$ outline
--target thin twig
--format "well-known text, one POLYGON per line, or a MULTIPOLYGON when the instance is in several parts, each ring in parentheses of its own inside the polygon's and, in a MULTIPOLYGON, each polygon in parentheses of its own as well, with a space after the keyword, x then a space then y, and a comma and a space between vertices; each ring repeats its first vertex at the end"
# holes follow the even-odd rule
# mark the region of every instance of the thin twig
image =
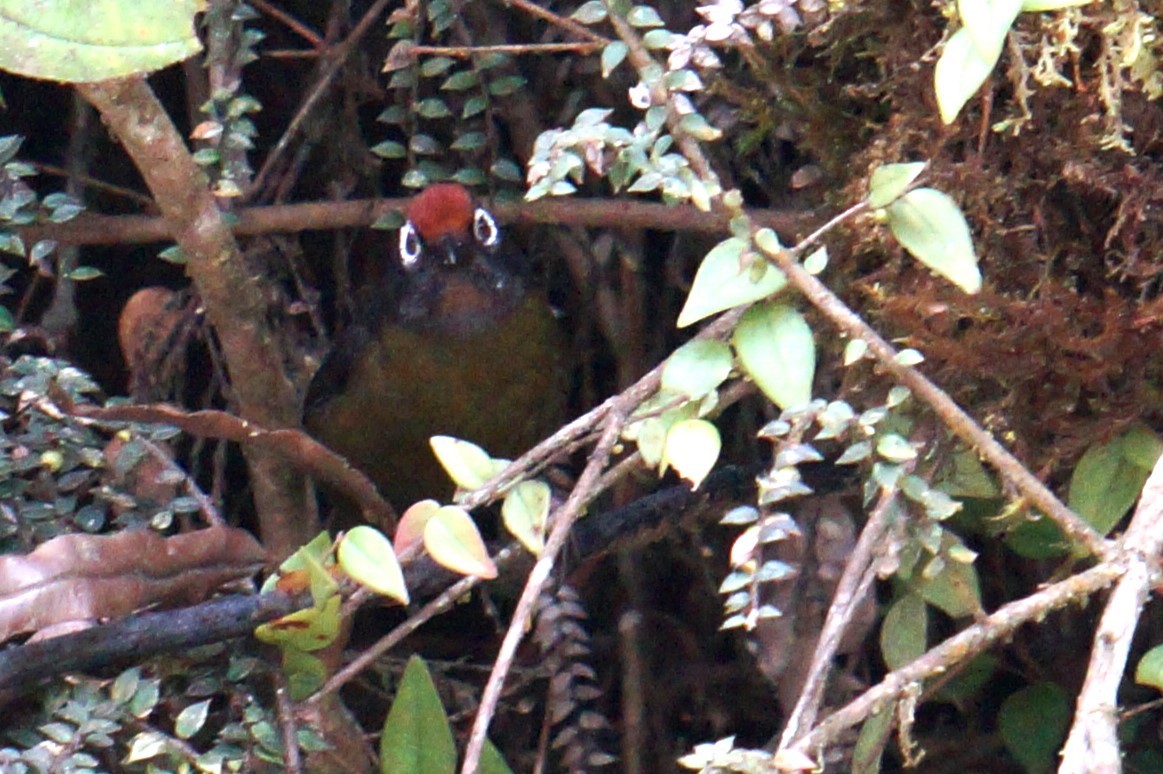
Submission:
POLYGON ((505 4, 519 9, 531 15, 549 22, 567 31, 584 38, 604 45, 610 43, 608 39, 576 21, 565 17, 560 16, 527 0, 502 0, 505 4))
MULTIPOLYGON (((943 673, 956 664, 966 661, 994 644, 1011 636, 1024 623, 1042 619, 1050 612, 1073 603, 1083 602, 1096 592, 1108 586, 1121 575, 1121 570, 1111 562, 1099 565, 1002 607, 984 619, 953 636, 909 664, 886 675, 883 680, 847 705, 831 714, 807 734, 791 749, 794 755, 810 755, 838 739, 842 732, 854 726, 899 697, 911 686, 943 673)), ((777 758, 774 763, 778 767, 781 761, 777 758)))
POLYGON ((344 40, 327 52, 325 62, 317 80, 308 93, 302 105, 264 161, 263 166, 255 176, 247 196, 262 190, 267 179, 300 131, 315 108, 329 89, 333 81, 352 52, 356 50, 356 45, 371 28, 391 0, 376 0, 344 40))
POLYGON ((788 747, 814 724, 823 696, 829 670, 847 626, 851 621, 855 611, 867 594, 876 575, 876 552, 881 549, 881 541, 889 526, 888 516, 892 511, 899 492, 882 489, 880 498, 873 510, 846 564, 821 629, 810 667, 794 709, 788 719, 780 743, 780 749, 788 747))
POLYGON ((489 724, 497 707, 506 675, 510 669, 519 644, 530 625, 541 593, 567 540, 571 528, 586 506, 598 492, 597 484, 621 432, 625 420, 633 409, 654 391, 632 388, 620 395, 617 403, 605 418, 603 432, 578 481, 566 501, 553 516, 552 526, 543 551, 530 573, 496 657, 492 671, 485 686, 467 745, 461 774, 474 774, 478 767, 489 724))
POLYGON ((513 44, 474 46, 439 46, 417 45, 408 47, 408 56, 417 57, 421 55, 443 56, 466 59, 478 55, 496 53, 524 55, 536 55, 558 53, 572 53, 587 55, 595 52, 604 45, 599 42, 571 42, 573 43, 513 44))

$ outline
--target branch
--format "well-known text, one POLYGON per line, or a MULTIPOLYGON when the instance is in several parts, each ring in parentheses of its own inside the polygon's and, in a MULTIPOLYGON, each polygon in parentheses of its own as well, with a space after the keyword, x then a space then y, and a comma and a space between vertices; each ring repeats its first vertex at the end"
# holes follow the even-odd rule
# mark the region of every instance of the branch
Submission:
MULTIPOLYGON (((501 223, 526 225, 545 224, 565 226, 608 227, 614 223, 620 228, 678 232, 721 233, 728 228, 729 216, 725 213, 706 213, 688 205, 676 206, 625 199, 593 199, 572 198, 524 203, 496 203, 489 208, 501 223)), ((236 221, 231 227, 235 237, 372 226, 380 217, 393 210, 403 210, 410 200, 406 197, 328 202, 314 202, 244 208, 231 212, 236 221)), ((14 229, 29 245, 42 239, 52 239, 62 244, 85 245, 112 245, 173 242, 178 231, 163 217, 144 215, 108 215, 81 213, 77 218, 61 224, 35 224, 14 229)), ((758 226, 769 226, 784 235, 805 231, 817 216, 809 211, 754 209, 746 212, 758 226)))
MULTIPOLYGON (((117 137, 141 173, 179 245, 188 257, 187 269, 204 302, 208 319, 214 326, 229 369, 235 399, 242 417, 270 428, 298 426, 298 395, 285 370, 291 354, 282 350, 283 339, 269 321, 269 302, 243 259, 210 190, 206 176, 194 162, 179 132, 145 80, 139 76, 120 80, 78 85, 79 92, 100 112, 107 127, 117 137)), ((281 460, 258 451, 248 456, 263 539, 275 556, 287 556, 314 534, 313 503, 308 501, 306 482, 281 460)))
POLYGON ((1117 566, 1126 570, 1109 598, 1094 637, 1094 642, 1086 677, 1078 698, 1072 729, 1062 752, 1061 774, 1121 770, 1121 758, 1118 738, 1117 691, 1126 670, 1126 662, 1136 626, 1152 585, 1160 581, 1159 557, 1163 547, 1163 457, 1160 457, 1146 483, 1133 518, 1120 542, 1122 553, 1117 566))

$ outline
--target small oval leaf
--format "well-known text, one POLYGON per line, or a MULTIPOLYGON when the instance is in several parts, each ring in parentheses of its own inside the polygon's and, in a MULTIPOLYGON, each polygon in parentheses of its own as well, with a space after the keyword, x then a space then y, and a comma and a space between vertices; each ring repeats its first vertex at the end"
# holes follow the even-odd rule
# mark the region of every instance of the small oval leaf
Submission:
POLYGON ((406 605, 410 600, 398 560, 390 542, 379 530, 365 524, 353 528, 344 535, 338 547, 338 564, 354 580, 380 594, 397 600, 406 605))
POLYGON ((721 440, 717 428, 707 420, 697 419, 689 419, 675 423, 667 433, 662 462, 663 471, 668 466, 673 467, 679 476, 691 482, 692 489, 696 489, 710 472, 718 458, 721 448, 721 440))
POLYGON ((497 578, 497 569, 488 552, 474 521, 465 510, 456 506, 443 506, 427 521, 424 531, 424 545, 430 556, 439 564, 453 571, 486 579, 497 578))
POLYGON ((495 466, 491 457, 480 447, 470 442, 448 436, 433 436, 430 440, 431 447, 442 466, 459 488, 466 490, 474 490, 481 487, 495 473, 495 466))
POLYGON ((997 58, 988 58, 975 44, 968 29, 964 27, 955 32, 948 40, 935 68, 934 75, 934 84, 941 120, 947 125, 953 122, 964 105, 978 90, 994 68, 997 58))
POLYGON ((546 524, 551 500, 550 486, 542 481, 533 480, 520 482, 505 496, 502 506, 502 518, 506 528, 515 537, 534 555, 539 555, 543 549, 546 524))
POLYGON ((692 340, 675 351, 664 364, 661 379, 662 388, 684 395, 691 399, 698 399, 715 389, 729 376, 733 361, 729 346, 723 342, 712 340, 692 340))
POLYGON ((800 313, 793 308, 783 304, 765 303, 754 306, 745 313, 734 333, 733 343, 741 365, 764 393, 778 406, 783 409, 808 403, 811 399, 815 365, 815 347, 811 329, 800 313))

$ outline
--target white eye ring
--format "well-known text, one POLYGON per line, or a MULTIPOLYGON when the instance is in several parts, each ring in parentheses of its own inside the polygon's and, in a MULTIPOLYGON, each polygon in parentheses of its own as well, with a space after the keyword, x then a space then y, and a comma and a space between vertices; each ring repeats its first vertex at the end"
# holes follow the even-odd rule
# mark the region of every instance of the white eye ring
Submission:
POLYGON ((408 220, 400 230, 399 235, 399 254, 402 265, 406 268, 412 268, 418 262, 422 249, 418 233, 412 223, 408 220))
POLYGON ((491 248, 497 245, 500 239, 500 232, 494 219, 485 209, 478 207, 474 212, 473 225, 474 237, 482 246, 491 248))

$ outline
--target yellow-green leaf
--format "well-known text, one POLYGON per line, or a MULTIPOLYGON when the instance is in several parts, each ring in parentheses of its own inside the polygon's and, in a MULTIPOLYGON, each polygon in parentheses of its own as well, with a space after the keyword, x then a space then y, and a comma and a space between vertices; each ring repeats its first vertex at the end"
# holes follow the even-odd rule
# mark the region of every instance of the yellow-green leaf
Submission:
POLYGON ((663 471, 668 466, 673 467, 681 477, 691 482, 692 488, 696 489, 710 472, 718 458, 721 447, 721 440, 717 428, 710 422, 700 419, 688 419, 676 423, 669 430, 666 437, 662 462, 663 471))
POLYGON ((442 566, 465 575, 471 575, 486 579, 497 577, 497 569, 488 552, 474 521, 464 509, 456 506, 443 506, 427 522, 424 529, 424 545, 432 559, 442 566))
POLYGON ((482 448, 471 442, 447 436, 433 436, 430 440, 430 445, 439 461, 456 485, 463 490, 474 490, 480 487, 494 475, 496 468, 493 460, 482 448))
POLYGON ((507 493, 502 504, 502 519, 509 532, 520 541, 525 548, 535 555, 539 555, 544 547, 545 529, 550 506, 551 496, 550 487, 543 481, 532 480, 520 482, 507 493))
POLYGON ((700 264, 683 308, 678 316, 677 327, 685 327, 727 309, 764 298, 782 289, 786 284, 786 279, 782 272, 752 254, 746 241, 731 236, 712 249, 700 264))
POLYGON ((887 207, 889 226, 895 238, 918 260, 968 293, 980 291, 982 280, 968 225, 959 207, 947 194, 930 188, 920 188, 909 192, 887 207))
POLYGON ((194 16, 200 5, 199 0, 56 0, 47 3, 40 0, 0 0, 0 69, 31 77, 73 83, 93 82, 153 71, 190 57, 202 48, 194 30, 194 16))
POLYGON ((815 347, 811 329, 798 311, 784 304, 765 303, 756 305, 745 313, 733 336, 733 343, 741 365, 764 393, 780 408, 802 405, 811 401, 815 364, 815 347))
POLYGON ((338 564, 354 580, 380 594, 397 600, 405 605, 410 601, 400 565, 390 542, 378 529, 365 525, 359 525, 347 532, 338 546, 338 564))

